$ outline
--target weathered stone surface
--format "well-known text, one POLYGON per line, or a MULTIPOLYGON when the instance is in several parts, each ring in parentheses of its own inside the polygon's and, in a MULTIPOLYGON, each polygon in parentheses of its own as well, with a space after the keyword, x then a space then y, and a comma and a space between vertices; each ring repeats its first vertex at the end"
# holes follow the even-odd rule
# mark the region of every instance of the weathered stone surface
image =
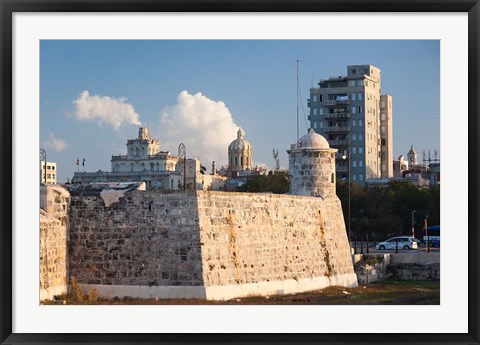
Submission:
POLYGON ((356 285, 355 277, 339 201, 336 197, 325 201, 320 198, 283 195, 192 191, 167 193, 152 191, 130 191, 116 202, 106 206, 103 199, 95 195, 73 195, 69 211, 70 231, 69 255, 71 275, 76 277, 83 284, 130 286, 186 287, 203 286, 207 289, 206 298, 215 298, 225 294, 217 287, 225 287, 239 295, 248 291, 261 294, 267 284, 274 282, 289 282, 289 290, 317 284, 327 286, 331 284, 356 285), (208 288, 213 290, 209 297, 208 288))
POLYGON ((41 202, 40 217, 40 284, 40 300, 52 299, 54 295, 62 294, 67 292, 67 277, 68 273, 67 260, 67 212, 69 201, 69 192, 58 186, 42 186, 40 193, 41 202))

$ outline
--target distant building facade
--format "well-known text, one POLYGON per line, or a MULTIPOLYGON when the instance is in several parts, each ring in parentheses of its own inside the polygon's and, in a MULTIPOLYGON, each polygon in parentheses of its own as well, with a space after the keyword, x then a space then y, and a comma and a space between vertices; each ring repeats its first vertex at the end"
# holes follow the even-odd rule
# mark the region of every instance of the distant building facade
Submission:
POLYGON ((111 172, 104 171, 90 172, 75 172, 72 181, 73 184, 82 184, 112 182, 144 182, 147 189, 153 189, 174 190, 183 189, 185 184, 188 189, 223 189, 222 181, 226 178, 206 177, 200 173, 200 161, 196 159, 186 159, 186 169, 184 169, 184 161, 183 157, 171 154, 169 151, 162 151, 159 140, 151 138, 148 128, 139 127, 138 138, 128 140, 126 144, 127 148, 127 155, 112 155, 111 162, 111 172))
POLYGON ((47 160, 46 165, 44 160, 40 161, 41 166, 41 170, 40 175, 41 183, 52 184, 57 184, 57 167, 56 162, 48 162, 47 160))
POLYGON ((318 83, 319 87, 310 89, 309 110, 310 127, 327 139, 330 147, 337 149, 336 160, 336 172, 339 179, 347 179, 349 169, 352 182, 364 184, 368 178, 393 177, 393 167, 392 102, 392 96, 386 95, 382 97, 380 93, 381 86, 380 69, 371 65, 349 65, 347 69, 347 76, 331 77, 318 83), (350 162, 343 158, 346 152, 350 152, 350 162), (384 106, 382 111, 381 102, 384 106))

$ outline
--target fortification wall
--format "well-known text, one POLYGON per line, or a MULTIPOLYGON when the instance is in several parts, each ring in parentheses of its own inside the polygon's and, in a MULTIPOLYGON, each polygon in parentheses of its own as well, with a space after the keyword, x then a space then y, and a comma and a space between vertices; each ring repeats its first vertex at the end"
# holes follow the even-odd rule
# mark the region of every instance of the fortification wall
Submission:
POLYGON ((288 195, 206 192, 198 194, 204 278, 207 297, 212 299, 233 298, 238 296, 292 293, 323 288, 331 285, 356 286, 357 282, 353 269, 340 203, 336 197, 325 201, 320 198, 288 195))
POLYGON ((68 273, 67 260, 67 210, 70 197, 68 191, 59 186, 47 185, 40 188, 40 232, 39 236, 40 240, 40 300, 51 299, 56 295, 67 293, 67 277, 68 273))
POLYGON ((352 263, 339 201, 335 197, 326 202, 320 198, 279 195, 193 191, 164 194, 154 190, 129 192, 107 207, 99 192, 73 194, 69 210, 70 236, 69 254, 71 275, 76 277, 87 288, 93 286, 104 296, 158 297, 162 298, 189 297, 213 299, 224 299, 252 295, 264 295, 312 290, 332 285, 356 286, 357 282, 352 263))

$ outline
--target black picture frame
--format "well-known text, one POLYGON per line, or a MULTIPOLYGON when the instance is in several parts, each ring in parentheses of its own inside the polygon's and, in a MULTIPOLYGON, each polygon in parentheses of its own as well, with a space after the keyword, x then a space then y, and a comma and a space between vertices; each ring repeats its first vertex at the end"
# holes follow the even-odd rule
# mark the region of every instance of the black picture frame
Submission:
MULTIPOLYGON (((0 233, 0 340, 2 344, 148 344, 211 343, 314 343, 351 344, 393 343, 400 344, 479 344, 479 267, 479 211, 478 206, 479 184, 479 107, 478 100, 480 95, 479 80, 479 23, 480 7, 479 0, 466 0, 462 1, 444 0, 405 1, 371 0, 362 1, 324 0, 277 1, 263 0, 251 1, 234 0, 226 2, 215 0, 146 0, 140 1, 122 0, 84 1, 50 0, 0 0, 1 43, 0 48, 1 69, 0 74, 0 96, 1 112, 0 121, 2 160, 0 191, 1 199, 0 215, 2 226, 0 233), (468 275, 468 333, 462 334, 317 334, 113 334, 26 334, 12 333, 12 201, 14 197, 12 189, 12 129, 12 17, 15 12, 219 12, 273 12, 279 12, 468 12, 468 147, 470 159, 468 163, 468 215, 469 256, 468 275)), ((458 172, 464 175, 465 171, 458 172)))

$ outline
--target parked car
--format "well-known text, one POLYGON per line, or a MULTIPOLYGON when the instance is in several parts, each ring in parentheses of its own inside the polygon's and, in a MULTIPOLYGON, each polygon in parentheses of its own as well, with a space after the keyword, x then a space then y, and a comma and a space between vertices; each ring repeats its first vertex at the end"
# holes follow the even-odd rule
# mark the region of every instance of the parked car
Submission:
POLYGON ((380 250, 391 249, 396 249, 397 247, 397 240, 398 242, 398 249, 417 249, 418 245, 416 241, 409 236, 401 236, 397 237, 394 237, 387 240, 383 242, 381 242, 376 245, 376 249, 380 250))

